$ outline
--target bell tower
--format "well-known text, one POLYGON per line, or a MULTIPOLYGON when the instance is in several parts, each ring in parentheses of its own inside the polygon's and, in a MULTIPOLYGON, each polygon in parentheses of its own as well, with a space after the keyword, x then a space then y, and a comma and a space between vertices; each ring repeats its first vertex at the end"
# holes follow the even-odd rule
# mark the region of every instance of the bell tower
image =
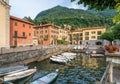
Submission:
POLYGON ((9 0, 5 0, 6 3, 9 4, 9 0))
POLYGON ((0 48, 4 47, 9 48, 10 46, 10 12, 9 14, 10 9, 9 0, 0 0, 0 20, 1 18, 0 23, 0 48), (2 32, 1 33, 1 31, 2 31, 2 32))
POLYGON ((9 4, 9 0, 2 0, 5 2, 8 4, 9 4))

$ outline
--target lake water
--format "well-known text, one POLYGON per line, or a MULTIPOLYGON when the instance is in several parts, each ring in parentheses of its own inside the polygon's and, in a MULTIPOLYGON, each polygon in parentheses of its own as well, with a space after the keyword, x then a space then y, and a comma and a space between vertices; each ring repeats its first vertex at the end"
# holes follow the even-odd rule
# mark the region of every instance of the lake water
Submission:
MULTIPOLYGON (((79 53, 75 59, 71 61, 66 65, 57 64, 50 61, 49 59, 41 62, 35 62, 28 65, 31 68, 35 67, 37 68, 37 72, 36 73, 31 79, 32 80, 34 80, 38 78, 39 77, 41 77, 48 73, 55 71, 57 69, 59 69, 59 74, 57 78, 52 84, 93 84, 97 81, 101 81, 100 80, 104 72, 106 67, 106 63, 104 58, 91 58, 91 57, 86 55, 83 53, 79 53)), ((25 80, 21 79, 23 80, 16 81, 15 84, 28 84, 27 81, 24 83, 22 82, 25 80)))

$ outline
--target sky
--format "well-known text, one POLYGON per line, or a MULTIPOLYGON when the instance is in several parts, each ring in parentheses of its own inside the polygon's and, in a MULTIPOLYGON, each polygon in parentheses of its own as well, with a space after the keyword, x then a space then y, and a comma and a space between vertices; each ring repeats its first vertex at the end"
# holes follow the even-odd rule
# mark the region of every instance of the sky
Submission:
POLYGON ((40 12, 54 7, 58 5, 70 8, 78 9, 82 9, 86 10, 87 8, 82 5, 79 5, 75 2, 69 2, 72 0, 9 0, 9 3, 11 7, 10 14, 11 15, 21 18, 26 17, 24 16, 29 16, 33 19, 34 19, 36 15, 40 12))

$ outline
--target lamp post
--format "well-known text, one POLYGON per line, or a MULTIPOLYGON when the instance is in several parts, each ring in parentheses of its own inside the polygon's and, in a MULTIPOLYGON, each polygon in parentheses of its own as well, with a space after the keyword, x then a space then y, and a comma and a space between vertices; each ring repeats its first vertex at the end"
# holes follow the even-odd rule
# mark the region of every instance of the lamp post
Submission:
POLYGON ((55 36, 53 36, 53 47, 56 43, 57 46, 57 42, 55 41, 57 41, 57 37, 55 36))
POLYGON ((78 44, 79 38, 79 34, 75 34, 75 38, 77 39, 75 39, 77 43, 77 50, 78 48, 78 44))

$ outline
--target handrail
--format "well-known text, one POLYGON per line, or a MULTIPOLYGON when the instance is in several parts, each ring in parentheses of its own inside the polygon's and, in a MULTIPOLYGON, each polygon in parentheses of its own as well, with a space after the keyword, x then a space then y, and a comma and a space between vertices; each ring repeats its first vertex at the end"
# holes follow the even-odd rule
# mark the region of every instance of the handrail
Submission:
MULTIPOLYGON (((111 64, 110 62, 107 66, 107 67, 100 81, 101 84, 102 84, 105 78, 109 79, 108 78, 108 76, 110 65, 111 64)), ((107 81, 106 79, 105 81, 107 81)))

